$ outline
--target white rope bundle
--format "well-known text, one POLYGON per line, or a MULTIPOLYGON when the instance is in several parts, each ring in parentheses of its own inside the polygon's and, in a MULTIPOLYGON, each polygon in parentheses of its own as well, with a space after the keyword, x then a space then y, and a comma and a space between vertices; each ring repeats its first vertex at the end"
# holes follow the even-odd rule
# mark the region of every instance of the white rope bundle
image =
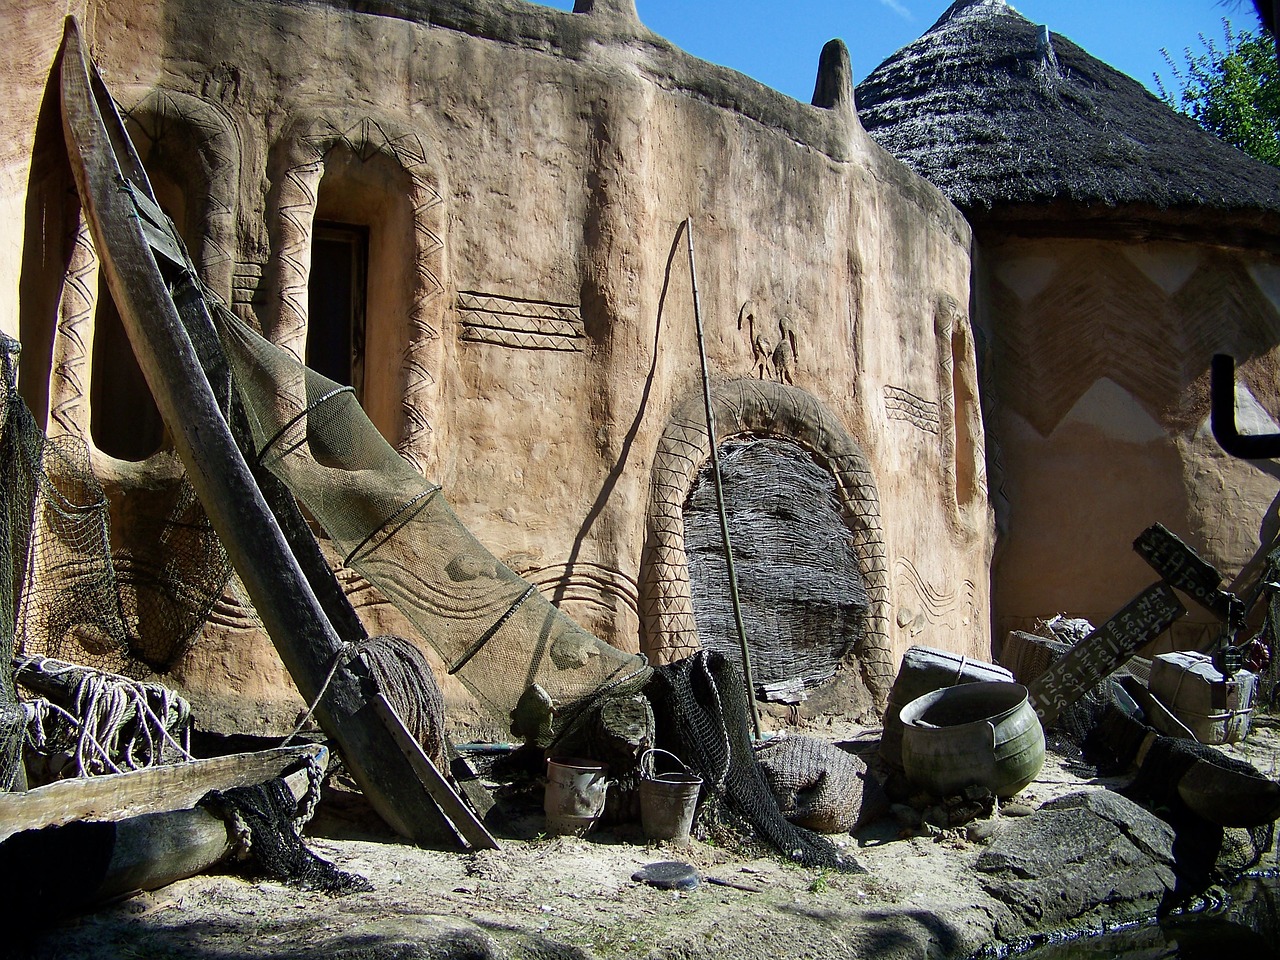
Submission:
POLYGON ((27 738, 33 749, 42 753, 65 746, 75 764, 75 776, 82 777, 133 770, 193 758, 189 751, 191 719, 190 707, 185 699, 160 684, 139 681, 50 658, 18 657, 18 681, 29 686, 22 673, 74 680, 74 690, 66 707, 41 698, 22 704, 27 715, 27 738))

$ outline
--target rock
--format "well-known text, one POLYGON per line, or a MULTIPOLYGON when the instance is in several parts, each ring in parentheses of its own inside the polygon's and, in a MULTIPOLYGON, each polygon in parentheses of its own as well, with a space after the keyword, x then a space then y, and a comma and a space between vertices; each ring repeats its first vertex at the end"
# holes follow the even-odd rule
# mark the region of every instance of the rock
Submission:
POLYGON ((972 822, 966 827, 965 836, 971 842, 984 844, 989 842, 997 835, 1004 825, 999 819, 986 819, 972 822))
POLYGON ((975 863, 986 891, 1009 907, 1016 920, 1044 933, 1077 921, 1087 923, 1129 919, 1153 912, 1167 892, 1174 888, 1173 855, 1173 832, 1168 825, 1126 798, 1108 791, 1085 791, 1058 798, 1028 816, 1008 821, 975 863))
POLYGON ((506 954, 486 931, 468 922, 433 916, 427 923, 417 918, 397 918, 377 919, 347 928, 341 935, 318 944, 312 951, 294 955, 307 960, 428 960, 436 960, 446 957, 456 960, 498 960, 506 954))
POLYGON ((1000 805, 1000 813, 1006 817, 1023 817, 1028 816, 1034 813, 1036 809, 1028 804, 1020 802, 1011 802, 1000 805))

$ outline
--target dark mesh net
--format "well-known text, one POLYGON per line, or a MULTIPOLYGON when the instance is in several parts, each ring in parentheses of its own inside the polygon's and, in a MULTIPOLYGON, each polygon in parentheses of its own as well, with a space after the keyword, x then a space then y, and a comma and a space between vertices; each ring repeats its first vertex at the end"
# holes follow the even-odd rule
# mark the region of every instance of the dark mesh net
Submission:
POLYGON ((264 875, 301 889, 319 890, 338 895, 373 890, 372 885, 364 877, 343 871, 317 855, 304 844, 295 819, 296 801, 284 781, 278 778, 256 786, 235 788, 224 791, 210 791, 198 804, 227 822, 241 838, 242 850, 264 875))
MULTIPOLYGON (((71 435, 47 440, 9 379, 5 405, 3 463, 5 561, 1 564, 6 604, 0 622, 10 643, 26 655, 52 657, 135 678, 171 668, 197 635, 232 572, 226 556, 185 475, 169 481, 161 491, 148 491, 147 508, 131 511, 127 540, 113 552, 109 499, 92 471, 86 442, 71 435)), ((16 354, 17 344, 9 339, 5 347, 16 354)))
POLYGON ((20 348, 18 342, 0 333, 0 442, 0 488, 6 493, 0 503, 0 790, 10 790, 20 781, 22 736, 25 720, 17 699, 11 665, 15 647, 16 617, 29 543, 35 472, 33 467, 39 456, 39 431, 34 429, 29 412, 16 393, 16 373, 20 348))
POLYGON ((601 690, 629 680, 641 685, 649 673, 645 658, 615 649, 578 626, 480 544, 455 516, 438 487, 425 479, 394 451, 364 414, 351 389, 324 378, 260 336, 228 312, 217 311, 219 327, 246 408, 259 461, 282 480, 329 535, 349 566, 377 586, 415 625, 448 666, 495 715, 507 721, 527 691, 537 688, 560 713, 569 712, 601 690))
POLYGON ((18 620, 19 650, 26 655, 52 657, 136 677, 145 674, 146 667, 129 656, 129 639, 119 603, 109 537, 109 502, 89 466, 85 442, 63 438, 44 441, 35 468, 36 496, 24 590, 18 620))
POLYGON ((681 758, 703 779, 714 799, 745 820, 757 834, 788 859, 808 867, 822 867, 863 873, 861 865, 824 837, 786 821, 770 786, 754 757, 748 725, 748 706, 743 679, 731 662, 721 655, 703 651, 683 660, 656 668, 647 692, 654 703, 659 743, 681 758))

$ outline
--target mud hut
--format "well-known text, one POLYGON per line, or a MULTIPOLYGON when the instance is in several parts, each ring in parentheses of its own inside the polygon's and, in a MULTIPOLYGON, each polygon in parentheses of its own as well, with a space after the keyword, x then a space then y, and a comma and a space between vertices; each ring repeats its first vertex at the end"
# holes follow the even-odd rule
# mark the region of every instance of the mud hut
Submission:
MULTIPOLYGON (((1231 580, 1244 580, 1276 535, 1277 478, 1271 464, 1236 461, 1221 452, 1207 425, 1209 368, 1213 353, 1233 353, 1240 365, 1237 406, 1242 432, 1275 432, 1280 403, 1276 380, 1280 334, 1280 174, 1207 134, 1133 81, 999 0, 963 0, 952 5, 924 35, 876 68, 856 90, 860 117, 873 138, 938 187, 963 210, 974 231, 973 318, 979 333, 989 464, 1000 535, 992 572, 996 636, 1057 612, 1102 620, 1154 578, 1129 545, 1154 520, 1174 529, 1231 580)), ((1196 644, 1213 632, 1213 617, 1194 608, 1171 635, 1179 645, 1196 644)))
MULTIPOLYGON (((798 103, 733 72, 694 59, 644 27, 631 0, 583 0, 571 14, 516 0, 413 0, 401 3, 87 0, 67 5, 5 2, 11 98, 0 117, 7 244, 0 259, 0 327, 23 342, 18 386, 48 433, 80 440, 105 492, 122 623, 108 642, 91 632, 108 668, 158 673, 226 729, 287 729, 301 707, 282 665, 239 591, 219 588, 197 633, 176 644, 151 613, 154 599, 188 596, 172 582, 165 531, 191 530, 179 465, 100 282, 97 256, 80 219, 51 83, 66 12, 76 16, 136 141, 159 201, 176 223, 209 290, 270 339, 350 386, 400 456, 440 483, 464 524, 504 563, 610 644, 663 662, 728 634, 723 609, 707 600, 715 546, 696 540, 708 454, 683 221, 692 216, 719 442, 737 445, 741 477, 770 476, 777 508, 800 487, 822 510, 773 510, 766 532, 739 535, 775 550, 746 572, 755 636, 780 639, 788 672, 770 680, 810 684, 812 709, 876 717, 901 654, 914 641, 987 656, 988 573, 992 534, 969 322, 970 228, 941 194, 873 144, 855 117, 847 51, 837 42, 822 53, 814 104, 798 103), (800 569, 813 543, 832 543, 841 574, 828 580, 800 569), (797 643, 821 661, 794 666, 797 643)), ((414 632, 371 584, 344 568, 343 585, 371 632, 414 632)), ((474 702, 440 670, 455 719, 475 715, 474 702)))

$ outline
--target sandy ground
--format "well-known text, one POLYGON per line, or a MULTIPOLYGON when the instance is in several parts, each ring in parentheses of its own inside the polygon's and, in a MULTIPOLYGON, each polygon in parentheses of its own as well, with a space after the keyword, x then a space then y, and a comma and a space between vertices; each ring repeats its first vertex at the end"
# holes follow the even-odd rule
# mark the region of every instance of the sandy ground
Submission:
MULTIPOLYGON (((637 827, 627 825, 584 838, 546 838, 531 828, 515 828, 526 839, 502 839, 501 850, 467 853, 417 848, 381 839, 311 838, 313 850, 371 881, 375 891, 337 898, 231 875, 208 875, 185 880, 42 931, 14 945, 14 959, 135 957, 222 960, 232 958, 595 957, 836 958, 967 957, 985 946, 1029 932, 1013 923, 1006 907, 986 894, 971 865, 983 848, 962 829, 904 838, 894 822, 884 821, 856 835, 835 838, 858 856, 868 873, 853 875, 795 867, 767 855, 694 840, 687 845, 645 845, 637 827), (703 882, 692 891, 664 891, 633 881, 632 874, 647 863, 683 860, 697 867, 703 882)), ((1023 809, 1080 789, 1106 789, 1107 783, 1082 779, 1051 755, 1040 777, 1015 800, 1023 809)), ((1280 737, 1268 722, 1242 748, 1229 750, 1274 776, 1280 766, 1280 737)), ((863 731, 853 734, 864 748, 877 732, 863 731)), ((997 814, 991 827, 998 830, 1006 814, 997 814)))

